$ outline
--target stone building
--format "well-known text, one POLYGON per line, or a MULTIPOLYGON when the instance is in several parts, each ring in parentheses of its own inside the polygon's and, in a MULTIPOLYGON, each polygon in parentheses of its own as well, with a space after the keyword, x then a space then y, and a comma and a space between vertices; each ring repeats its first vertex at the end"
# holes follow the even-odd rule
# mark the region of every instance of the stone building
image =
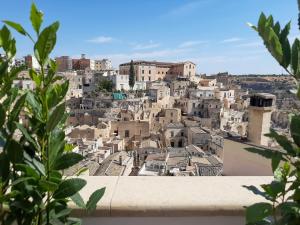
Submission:
MULTIPOLYGON (((177 77, 185 77, 190 78, 195 76, 196 72, 196 66, 194 63, 190 62, 172 63, 152 61, 133 61, 136 78, 137 81, 151 81, 176 78, 177 77)), ((121 74, 125 74, 129 75, 130 63, 129 61, 128 63, 126 63, 120 64, 119 69, 119 73, 121 74)))
POLYGON ((182 123, 170 123, 165 127, 164 134, 165 145, 168 147, 178 147, 180 148, 187 145, 186 130, 186 129, 182 123))

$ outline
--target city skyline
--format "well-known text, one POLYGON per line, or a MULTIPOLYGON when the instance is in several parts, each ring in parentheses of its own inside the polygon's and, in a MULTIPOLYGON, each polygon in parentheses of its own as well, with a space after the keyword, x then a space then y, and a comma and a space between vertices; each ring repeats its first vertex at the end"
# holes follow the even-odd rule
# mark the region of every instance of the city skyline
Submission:
MULTIPOLYGON (((111 58, 114 67, 118 68, 119 64, 134 59, 168 61, 194 61, 197 65, 197 72, 210 74, 227 71, 232 74, 265 73, 282 73, 282 70, 268 54, 256 33, 247 26, 247 21, 256 24, 258 15, 262 11, 273 14, 275 20, 279 20, 284 23, 292 21, 291 35, 293 39, 297 34, 297 9, 296 2, 289 0, 292 4, 284 4, 287 2, 277 1, 270 7, 267 1, 247 1, 240 2, 234 1, 207 0, 191 1, 111 1, 107 2, 99 1, 78 2, 62 1, 64 2, 53 1, 49 2, 35 1, 43 11, 49 12, 45 17, 46 24, 55 19, 60 20, 61 26, 58 34, 57 47, 52 56, 68 55, 72 57, 80 57, 81 52, 92 58, 111 58)), ((17 1, 14 0, 3 4, 9 9, 1 17, 24 24, 27 19, 27 13, 19 13, 18 10, 13 11, 17 1)), ((29 47, 29 42, 19 35, 15 35, 18 43, 19 57, 32 52, 29 47)), ((18 2, 18 8, 29 8, 31 1, 18 2)), ((25 29, 31 24, 25 23, 25 29)))

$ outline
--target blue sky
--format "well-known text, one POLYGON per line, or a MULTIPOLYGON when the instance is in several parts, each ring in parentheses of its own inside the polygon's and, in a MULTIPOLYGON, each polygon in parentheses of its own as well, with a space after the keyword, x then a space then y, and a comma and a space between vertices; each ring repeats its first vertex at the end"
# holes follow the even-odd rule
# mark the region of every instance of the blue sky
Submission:
MULTIPOLYGON (((196 63, 198 72, 210 74, 225 71, 235 74, 260 73, 281 73, 282 70, 267 53, 256 33, 246 25, 247 21, 256 24, 261 10, 267 14, 272 13, 275 19, 284 24, 292 20, 291 38, 295 38, 299 34, 297 28, 297 0, 104 0, 36 0, 35 2, 39 9, 45 13, 45 25, 59 19, 61 25, 58 35, 57 46, 52 56, 67 55, 75 57, 83 53, 92 58, 110 58, 116 68, 120 63, 135 59, 173 61, 182 61, 189 60, 196 63)), ((32 31, 28 20, 31 0, 1 0, 1 19, 7 19, 22 23, 28 30, 32 31)), ((30 42, 23 37, 15 33, 18 44, 18 56, 22 56, 32 52, 30 42)))

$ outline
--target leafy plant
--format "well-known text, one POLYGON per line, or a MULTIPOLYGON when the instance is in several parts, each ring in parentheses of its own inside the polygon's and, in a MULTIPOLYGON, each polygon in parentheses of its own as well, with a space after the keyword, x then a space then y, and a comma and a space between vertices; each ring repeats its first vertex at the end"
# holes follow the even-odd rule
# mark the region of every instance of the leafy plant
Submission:
POLYGON ((63 176, 62 170, 69 168, 83 159, 81 155, 72 152, 72 147, 65 140, 65 122, 68 116, 65 105, 65 98, 68 88, 68 81, 63 81, 56 73, 57 64, 49 57, 56 43, 56 34, 59 27, 58 21, 42 29, 43 13, 36 8, 35 4, 32 4, 30 15, 31 24, 35 32, 36 39, 27 32, 20 24, 9 21, 3 21, 5 24, 0 31, 0 46, 5 54, 0 57, 0 143, 4 143, 3 149, 0 153, 0 224, 79 224, 80 220, 70 217, 71 209, 68 208, 68 201, 73 200, 78 206, 90 211, 96 208, 96 204, 104 194, 105 188, 95 191, 90 197, 89 201, 85 204, 78 192, 86 185, 86 181, 78 177, 69 178, 63 176), (28 70, 29 75, 35 85, 35 90, 21 90, 13 86, 13 81, 24 68, 11 66, 13 58, 16 54, 16 43, 7 26, 11 27, 19 33, 29 38, 33 43, 34 54, 40 67, 40 71, 32 68, 28 70))
MULTIPOLYGON (((247 224, 289 224, 293 225, 300 224, 300 162, 299 158, 300 154, 300 116, 298 112, 291 117, 290 129, 291 139, 272 130, 267 136, 276 140, 278 144, 282 147, 282 151, 261 150, 254 148, 247 149, 248 151, 256 153, 272 160, 272 168, 274 175, 274 180, 269 184, 261 185, 261 190, 253 186, 246 187, 256 194, 263 196, 268 202, 257 203, 251 206, 247 207, 246 214, 246 218, 247 224)), ((282 29, 279 22, 274 22, 272 15, 267 17, 262 13, 256 26, 249 24, 259 35, 263 40, 266 47, 271 54, 276 60, 285 70, 290 75, 294 77, 298 84, 297 96, 300 100, 300 88, 298 82, 300 78, 300 42, 297 37, 291 46, 288 36, 290 29, 290 23, 286 24, 282 29)))

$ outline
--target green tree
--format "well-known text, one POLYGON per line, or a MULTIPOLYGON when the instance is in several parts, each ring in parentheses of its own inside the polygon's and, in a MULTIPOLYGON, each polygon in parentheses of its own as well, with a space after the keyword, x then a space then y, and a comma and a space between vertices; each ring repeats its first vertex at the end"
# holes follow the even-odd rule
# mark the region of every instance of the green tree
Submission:
MULTIPOLYGON (((269 201, 257 203, 251 206, 247 207, 246 214, 246 218, 247 224, 289 224, 293 225, 300 224, 300 137, 300 114, 297 112, 291 116, 290 129, 291 139, 272 130, 266 136, 275 139, 282 148, 281 151, 262 150, 254 148, 247 149, 248 151, 262 155, 264 157, 271 159, 274 176, 274 180, 269 184, 264 184, 259 188, 252 186, 246 187, 254 193, 262 196, 269 201)), ((299 85, 300 73, 300 42, 297 37, 291 45, 288 37, 290 29, 290 22, 282 28, 279 22, 274 22, 272 15, 267 17, 261 13, 257 26, 250 25, 259 35, 263 40, 266 47, 275 60, 283 67, 288 74, 294 77, 297 82, 298 87, 297 94, 297 98, 300 99, 300 89, 299 85)))
POLYGON ((85 204, 78 192, 86 185, 86 180, 76 177, 72 178, 64 177, 62 170, 69 168, 84 158, 80 155, 72 152, 73 146, 66 143, 65 138, 65 122, 68 116, 64 100, 68 89, 68 81, 63 81, 56 74, 57 65, 49 56, 56 44, 56 34, 59 27, 58 21, 42 29, 43 15, 32 3, 30 18, 35 35, 31 36, 20 24, 10 21, 2 21, 6 24, 0 29, 0 47, 4 53, 4 57, 0 57, 0 143, 4 143, 3 149, 0 153, 0 224, 80 224, 80 219, 70 217, 71 210, 68 206, 68 202, 72 200, 79 206, 89 211, 95 209, 97 203, 104 194, 105 188, 95 191, 90 197, 89 201, 85 204), (9 67, 16 52, 16 42, 7 26, 12 28, 32 41, 34 54, 40 66, 40 70, 29 69, 28 72, 35 85, 35 90, 20 90, 12 85, 14 80, 23 67, 9 67))
POLYGON ((135 73, 133 60, 132 59, 130 63, 129 76, 129 85, 132 90, 134 86, 135 85, 135 81, 136 77, 135 73))
POLYGON ((107 90, 105 91, 112 92, 113 86, 113 84, 111 80, 104 79, 100 81, 98 87, 100 91, 107 90))

